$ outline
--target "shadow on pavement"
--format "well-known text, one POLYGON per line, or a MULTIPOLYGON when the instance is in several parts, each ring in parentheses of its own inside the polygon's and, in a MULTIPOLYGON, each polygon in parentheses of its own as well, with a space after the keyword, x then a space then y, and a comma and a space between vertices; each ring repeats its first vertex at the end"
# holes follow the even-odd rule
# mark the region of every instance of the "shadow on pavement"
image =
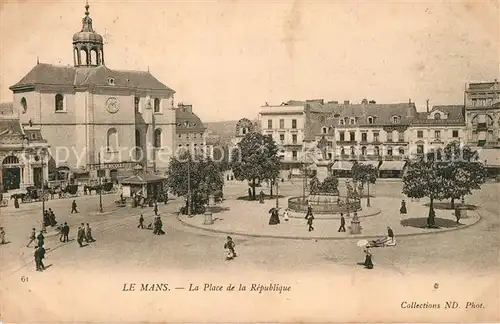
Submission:
MULTIPOLYGON (((451 207, 451 202, 440 202, 432 204, 434 205, 434 209, 439 210, 451 210, 455 209, 451 207)), ((463 205, 459 203, 455 203, 455 207, 463 207, 467 209, 468 210, 476 210, 477 208, 477 206, 470 204, 465 204, 463 205)), ((429 203, 427 203, 423 205, 429 208, 429 203)))
MULTIPOLYGON (((421 218, 413 218, 405 219, 400 222, 402 226, 408 226, 418 228, 427 228, 427 218, 423 217, 421 218)), ((456 221, 449 219, 437 218, 436 216, 435 221, 435 225, 437 226, 433 228, 452 228, 460 226, 464 224, 457 224, 456 221)))
MULTIPOLYGON (((249 197, 247 196, 241 196, 236 198, 236 200, 251 201, 259 202, 259 194, 256 194, 256 199, 249 199, 249 197)), ((271 200, 276 199, 276 195, 272 196, 268 195, 264 195, 264 200, 271 200)), ((286 196, 278 195, 278 198, 281 199, 285 197, 286 196)))

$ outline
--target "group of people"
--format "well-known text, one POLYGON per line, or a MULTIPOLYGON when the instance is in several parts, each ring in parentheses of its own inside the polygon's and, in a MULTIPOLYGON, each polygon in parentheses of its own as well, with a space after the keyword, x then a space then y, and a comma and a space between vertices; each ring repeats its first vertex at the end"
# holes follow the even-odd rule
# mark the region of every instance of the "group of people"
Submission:
MULTIPOLYGON (((83 247, 83 243, 84 241, 87 243, 95 242, 95 239, 93 238, 91 229, 89 223, 83 224, 85 223, 80 223, 82 224, 78 227, 77 236, 77 241, 80 247, 83 247)), ((69 226, 68 228, 68 233, 69 231, 69 226)))
POLYGON ((44 210, 43 214, 44 224, 46 226, 52 226, 52 227, 57 225, 57 220, 56 222, 55 214, 50 207, 48 210, 44 210))
POLYGON ((41 271, 45 270, 45 265, 43 264, 43 260, 45 257, 44 238, 43 231, 40 231, 38 235, 36 235, 36 229, 32 227, 32 231, 29 237, 29 241, 27 245, 28 248, 32 242, 36 239, 37 241, 37 245, 35 246, 34 259, 35 259, 36 271, 41 271))
MULTIPOLYGON (((147 229, 153 229, 153 235, 164 235, 165 233, 162 228, 163 228, 163 223, 160 216, 155 216, 152 223, 150 223, 147 227, 147 229)), ((144 229, 144 216, 141 214, 139 218, 139 223, 137 227, 138 228, 144 229)), ((155 208, 155 215, 157 215, 157 205, 155 208)))

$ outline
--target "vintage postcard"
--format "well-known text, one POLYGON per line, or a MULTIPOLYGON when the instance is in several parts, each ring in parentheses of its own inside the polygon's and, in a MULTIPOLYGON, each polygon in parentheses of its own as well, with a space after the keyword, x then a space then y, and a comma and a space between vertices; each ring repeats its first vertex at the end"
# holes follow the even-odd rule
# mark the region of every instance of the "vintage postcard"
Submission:
POLYGON ((0 13, 0 323, 288 322, 292 323, 399 322, 499 322, 500 172, 500 3, 496 1, 207 1, 1 0, 0 13))

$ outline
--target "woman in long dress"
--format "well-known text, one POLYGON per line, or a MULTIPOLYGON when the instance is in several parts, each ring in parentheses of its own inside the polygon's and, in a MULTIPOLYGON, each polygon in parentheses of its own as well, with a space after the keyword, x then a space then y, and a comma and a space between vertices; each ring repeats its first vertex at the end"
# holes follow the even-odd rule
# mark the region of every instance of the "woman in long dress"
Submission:
POLYGON ((370 249, 371 248, 367 245, 365 248, 364 253, 365 251, 365 261, 363 265, 368 269, 373 269, 372 255, 370 249))
POLYGON ((280 223, 278 212, 279 211, 275 208, 271 211, 271 215, 269 221, 269 225, 276 225, 280 223))
POLYGON ((407 214, 407 211, 406 204, 405 200, 403 200, 401 201, 400 214, 407 214))

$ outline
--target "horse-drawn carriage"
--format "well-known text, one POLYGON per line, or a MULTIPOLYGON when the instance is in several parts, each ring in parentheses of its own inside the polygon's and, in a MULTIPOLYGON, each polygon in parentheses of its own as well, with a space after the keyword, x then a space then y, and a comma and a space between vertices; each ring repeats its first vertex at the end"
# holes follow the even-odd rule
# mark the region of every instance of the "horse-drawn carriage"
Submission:
POLYGON ((114 193, 117 191, 115 187, 113 182, 107 181, 109 182, 102 183, 102 184, 90 182, 84 185, 84 194, 88 194, 91 195, 93 191, 95 194, 99 194, 100 191, 104 194, 109 193, 114 193))
POLYGON ((37 201, 41 201, 43 197, 47 201, 49 197, 49 192, 45 192, 41 189, 34 186, 31 186, 26 188, 26 192, 18 192, 11 194, 10 200, 11 199, 16 199, 21 200, 22 203, 27 203, 37 201))

